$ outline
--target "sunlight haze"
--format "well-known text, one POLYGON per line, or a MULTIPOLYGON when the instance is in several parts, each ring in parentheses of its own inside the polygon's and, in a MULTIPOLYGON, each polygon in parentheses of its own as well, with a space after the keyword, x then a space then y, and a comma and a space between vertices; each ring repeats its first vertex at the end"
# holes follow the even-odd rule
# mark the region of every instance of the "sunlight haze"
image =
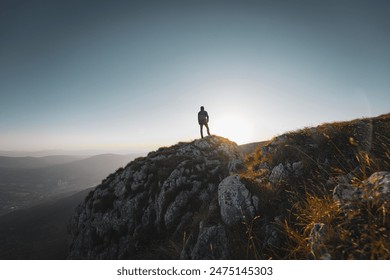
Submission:
POLYGON ((284 132, 328 122, 380 115, 389 112, 390 96, 390 19, 388 15, 390 4, 385 1, 208 1, 93 1, 57 0, 17 1, 5 0, 0 5, 0 151, 21 150, 25 151, 46 150, 88 150, 145 152, 182 141, 189 141, 200 137, 197 114, 201 105, 210 115, 210 133, 226 137, 240 144, 267 140, 284 132))

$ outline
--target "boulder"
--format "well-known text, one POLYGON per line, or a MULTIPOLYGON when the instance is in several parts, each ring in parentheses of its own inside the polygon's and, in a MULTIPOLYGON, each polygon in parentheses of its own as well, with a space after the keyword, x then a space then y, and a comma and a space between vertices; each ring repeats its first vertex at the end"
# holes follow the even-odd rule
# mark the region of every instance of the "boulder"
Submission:
POLYGON ((273 168, 269 177, 269 181, 273 183, 273 184, 277 184, 282 181, 286 179, 288 177, 289 173, 288 171, 283 164, 284 163, 280 163, 280 164, 276 166, 273 168))
POLYGON ((227 225, 231 226, 239 223, 244 221, 249 222, 252 220, 255 214, 255 208, 252 202, 257 200, 258 205, 258 198, 252 199, 252 195, 241 181, 239 175, 231 175, 223 180, 218 187, 218 201, 220 208, 220 212, 222 221, 227 225))

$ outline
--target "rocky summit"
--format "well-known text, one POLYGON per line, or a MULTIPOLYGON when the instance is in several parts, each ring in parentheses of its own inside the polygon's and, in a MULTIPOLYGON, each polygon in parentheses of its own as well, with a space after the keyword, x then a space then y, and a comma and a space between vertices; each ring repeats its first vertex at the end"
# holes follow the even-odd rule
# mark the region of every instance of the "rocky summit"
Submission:
POLYGON ((188 259, 208 259, 212 258, 225 259, 231 257, 228 246, 226 227, 242 221, 244 215, 254 216, 256 201, 234 174, 243 167, 243 160, 236 144, 222 137, 213 136, 188 143, 180 143, 168 148, 161 148, 145 157, 137 159, 107 178, 89 194, 78 208, 69 225, 72 241, 69 258, 74 259, 177 258, 188 259))
POLYGON ((250 147, 239 148, 236 144, 222 137, 212 136, 190 142, 162 148, 142 158, 138 158, 108 177, 88 195, 78 207, 69 224, 71 242, 68 258, 73 259, 390 259, 390 152, 390 114, 347 122, 331 123, 287 133, 266 142, 260 142, 254 150, 250 147))

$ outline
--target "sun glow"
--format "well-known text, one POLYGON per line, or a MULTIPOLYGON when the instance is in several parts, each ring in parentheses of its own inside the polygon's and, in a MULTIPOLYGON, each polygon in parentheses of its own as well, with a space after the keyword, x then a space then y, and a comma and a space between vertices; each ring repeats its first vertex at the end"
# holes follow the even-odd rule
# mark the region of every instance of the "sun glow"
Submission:
POLYGON ((216 119, 210 122, 210 129, 212 134, 215 134, 220 136, 225 137, 239 144, 243 144, 253 142, 254 129, 251 121, 242 116, 238 115, 227 115, 216 119))

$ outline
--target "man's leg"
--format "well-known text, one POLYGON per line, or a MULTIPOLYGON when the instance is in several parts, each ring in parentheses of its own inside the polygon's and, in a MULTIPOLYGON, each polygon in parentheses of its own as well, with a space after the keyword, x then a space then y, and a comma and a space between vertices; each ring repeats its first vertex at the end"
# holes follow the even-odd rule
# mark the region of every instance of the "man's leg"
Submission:
POLYGON ((205 126, 207 129, 208 136, 210 136, 210 133, 208 124, 206 122, 205 126))
POLYGON ((203 124, 200 124, 200 130, 201 138, 203 138, 203 124))

